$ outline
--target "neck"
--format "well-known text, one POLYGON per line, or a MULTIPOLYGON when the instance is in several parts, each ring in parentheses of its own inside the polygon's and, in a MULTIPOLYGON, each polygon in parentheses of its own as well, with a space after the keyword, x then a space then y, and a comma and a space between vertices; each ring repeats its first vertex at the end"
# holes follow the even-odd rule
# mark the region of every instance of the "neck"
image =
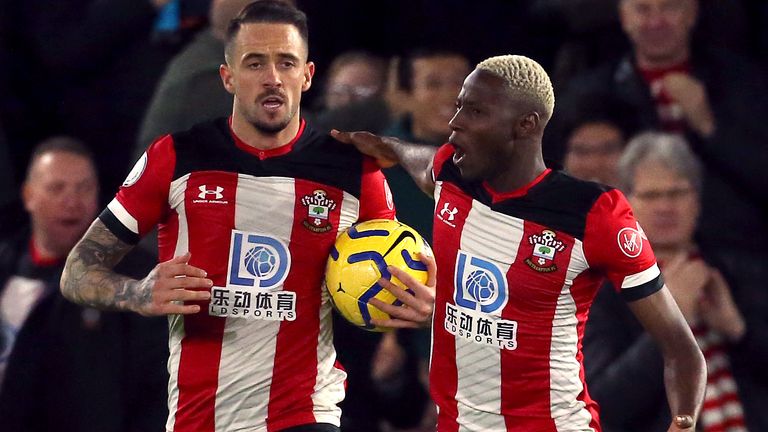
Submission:
POLYGON ((493 178, 488 180, 488 184, 496 191, 501 193, 513 191, 527 185, 547 169, 541 152, 541 141, 537 141, 514 143, 515 152, 511 155, 505 156, 510 162, 501 173, 493 178))
POLYGON ((649 70, 653 70, 664 69, 676 66, 685 62, 689 59, 689 52, 687 48, 676 55, 662 58, 654 58, 643 56, 636 52, 635 57, 636 62, 639 68, 649 70))
POLYGON ((674 244, 660 244, 654 245, 654 251, 657 261, 662 262, 669 262, 681 253, 687 254, 694 250, 694 246, 693 243, 687 242, 686 243, 674 244))
POLYGON ((275 133, 267 133, 260 130, 242 116, 238 114, 236 108, 232 116, 232 130, 239 139, 248 145, 258 149, 266 150, 276 148, 290 142, 298 133, 300 125, 300 112, 298 111, 285 128, 275 133))
POLYGON ((44 240, 42 235, 32 234, 32 240, 33 246, 37 254, 38 258, 45 260, 56 260, 64 258, 67 255, 68 251, 64 251, 60 250, 56 246, 45 240, 44 240))

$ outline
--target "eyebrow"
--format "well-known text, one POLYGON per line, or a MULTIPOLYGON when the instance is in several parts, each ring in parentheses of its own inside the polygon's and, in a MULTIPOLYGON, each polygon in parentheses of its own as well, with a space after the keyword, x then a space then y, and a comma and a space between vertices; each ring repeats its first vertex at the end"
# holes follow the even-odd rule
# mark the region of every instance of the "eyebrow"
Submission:
MULTIPOLYGON (((252 59, 263 60, 267 59, 269 56, 265 54, 257 53, 248 53, 242 57, 242 61, 244 62, 252 59)), ((300 58, 294 54, 290 53, 278 53, 277 56, 279 59, 284 60, 286 59, 294 61, 300 61, 300 58)))

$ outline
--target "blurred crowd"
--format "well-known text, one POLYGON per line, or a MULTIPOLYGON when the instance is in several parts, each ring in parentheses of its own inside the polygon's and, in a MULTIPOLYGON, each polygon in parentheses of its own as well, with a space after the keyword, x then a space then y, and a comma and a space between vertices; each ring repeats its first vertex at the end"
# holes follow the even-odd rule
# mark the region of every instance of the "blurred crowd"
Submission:
MULTIPOLYGON (((768 431, 768 184, 768 3, 760 0, 396 0, 382 2, 298 0, 297 5, 307 13, 318 84, 307 93, 301 114, 321 129, 362 130, 438 146, 446 141, 461 83, 479 59, 498 54, 523 54, 538 60, 555 80, 556 110, 546 133, 544 151, 551 165, 574 176, 618 188, 625 193, 654 249, 667 283, 707 359, 709 375, 701 425, 703 431, 768 431)), ((163 431, 165 417, 167 338, 166 322, 74 306, 60 297, 58 282, 64 258, 99 211, 111 198, 137 158, 158 137, 231 112, 232 96, 224 90, 219 75, 227 23, 249 0, 0 0, 0 431, 163 431), (79 404, 86 392, 102 406, 79 404)), ((339 319, 334 322, 340 360, 350 375, 342 427, 346 431, 434 431, 435 412, 427 391, 429 330, 374 334, 355 329, 339 319)), ((601 404, 604 431, 663 431, 669 423, 660 354, 609 284, 597 296, 583 342, 586 376, 591 396, 601 404)), ((399 166, 385 169, 400 218, 430 239, 434 204, 399 166)), ((126 275, 145 275, 157 260, 151 239, 121 264, 126 275)))

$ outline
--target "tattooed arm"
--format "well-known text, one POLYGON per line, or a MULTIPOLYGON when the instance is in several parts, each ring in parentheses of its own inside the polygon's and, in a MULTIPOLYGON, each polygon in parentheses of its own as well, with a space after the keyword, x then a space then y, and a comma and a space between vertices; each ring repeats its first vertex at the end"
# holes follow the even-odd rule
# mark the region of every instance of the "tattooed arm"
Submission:
POLYGON ((77 303, 103 309, 129 310, 145 315, 189 314, 199 312, 200 306, 195 304, 183 305, 183 301, 203 301, 211 298, 208 290, 212 284, 205 271, 187 264, 190 258, 189 252, 159 264, 144 279, 136 280, 113 272, 114 267, 133 247, 119 239, 97 218, 84 236, 69 254, 61 279, 61 291, 66 298, 77 303))

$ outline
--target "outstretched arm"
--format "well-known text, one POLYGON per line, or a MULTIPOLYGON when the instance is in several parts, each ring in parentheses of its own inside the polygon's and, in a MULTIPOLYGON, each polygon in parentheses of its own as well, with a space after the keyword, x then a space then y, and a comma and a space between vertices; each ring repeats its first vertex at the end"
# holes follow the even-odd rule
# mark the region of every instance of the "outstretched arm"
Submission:
POLYGON ((360 152, 375 158, 382 167, 388 167, 399 163, 411 176, 422 191, 432 196, 434 191, 434 182, 432 178, 432 164, 437 148, 429 145, 423 145, 405 142, 393 137, 382 137, 366 132, 342 132, 333 129, 330 134, 336 139, 344 143, 355 145, 360 152))
POLYGON ((98 218, 70 253, 67 259, 61 280, 61 291, 66 298, 77 303, 103 309, 127 310, 147 315, 187 314, 200 312, 200 305, 184 305, 183 301, 201 301, 210 299, 209 289, 212 285, 212 281, 206 278, 206 271, 187 264, 191 255, 188 253, 159 264, 143 280, 136 280, 118 274, 113 271, 114 266, 129 252, 132 246, 118 239, 98 218))
POLYGON ((629 303, 629 307, 660 348, 664 361, 664 376, 667 395, 673 420, 668 431, 693 431, 703 401, 706 378, 706 368, 704 358, 683 316, 666 286, 657 292, 647 297, 629 303))

